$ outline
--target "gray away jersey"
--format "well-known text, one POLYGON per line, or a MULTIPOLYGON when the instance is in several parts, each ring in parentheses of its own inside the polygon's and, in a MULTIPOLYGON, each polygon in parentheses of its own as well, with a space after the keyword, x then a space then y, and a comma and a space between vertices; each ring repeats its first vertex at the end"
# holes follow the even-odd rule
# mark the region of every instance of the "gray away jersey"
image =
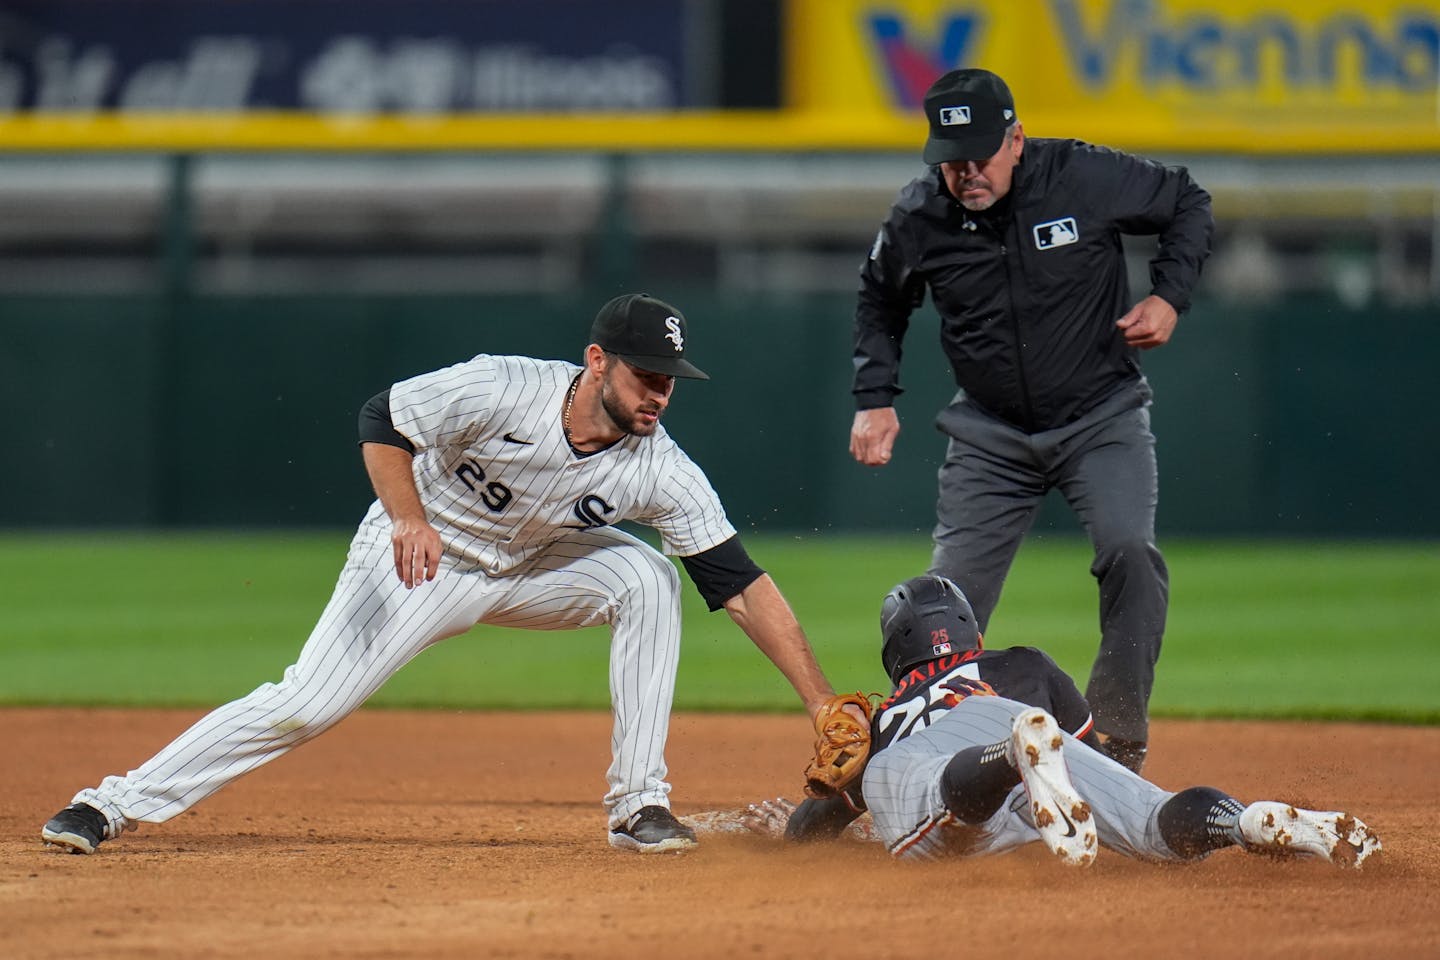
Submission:
MULTIPOLYGON (((660 426, 651 437, 627 436, 609 448, 589 455, 577 454, 567 442, 560 419, 568 387, 581 368, 570 362, 481 354, 468 361, 394 384, 390 392, 390 411, 395 429, 415 445, 414 474, 421 501, 445 543, 447 558, 460 567, 502 576, 567 531, 609 525, 628 518, 658 530, 665 554, 689 557, 721 544, 736 533, 707 477, 660 426)), ((378 501, 370 507, 367 522, 381 521, 385 515, 378 501)))

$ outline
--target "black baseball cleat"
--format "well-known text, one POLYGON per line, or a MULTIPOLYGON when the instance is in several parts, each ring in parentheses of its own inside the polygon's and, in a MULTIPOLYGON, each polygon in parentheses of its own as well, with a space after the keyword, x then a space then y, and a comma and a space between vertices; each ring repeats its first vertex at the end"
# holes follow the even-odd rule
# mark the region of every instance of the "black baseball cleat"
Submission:
POLYGON ((694 830, 680 823, 667 808, 655 804, 644 807, 630 819, 626 825, 612 829, 609 834, 609 844, 614 848, 644 853, 683 852, 698 846, 694 830))
POLYGON ((1102 748, 1105 754, 1115 761, 1138 775, 1143 767, 1148 751, 1148 745, 1146 741, 1131 740, 1115 737, 1109 737, 1103 741, 1102 748))
POLYGON ((45 844, 73 854, 93 854, 106 835, 107 821, 103 814, 87 804, 78 803, 67 807, 59 812, 44 825, 41 836, 45 844))

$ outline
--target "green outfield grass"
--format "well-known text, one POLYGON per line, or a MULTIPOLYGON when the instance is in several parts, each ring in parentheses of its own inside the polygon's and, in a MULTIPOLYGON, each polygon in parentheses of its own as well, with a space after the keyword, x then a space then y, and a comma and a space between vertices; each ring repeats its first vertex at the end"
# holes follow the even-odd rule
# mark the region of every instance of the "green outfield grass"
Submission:
MULTIPOLYGON (((0 632, 0 704, 212 706, 281 677, 320 613, 343 561, 349 533, 157 534, 0 534, 0 582, 4 582, 0 632)), ((1440 547, 1433 543, 1273 543, 1172 541, 1164 544, 1172 573, 1171 616, 1152 707, 1161 716, 1251 716, 1440 723, 1440 547)), ((374 705, 450 708, 602 707, 608 704, 604 630, 551 633, 482 628, 426 651, 371 700, 374 705)), ((750 551, 775 576, 808 630, 823 665, 839 688, 881 688, 876 626, 880 598, 893 583, 923 569, 929 554, 925 537, 745 537, 750 551)), ((989 646, 1042 645, 1083 687, 1097 640, 1095 587, 1088 573, 1088 547, 1078 539, 1033 539, 1021 551, 987 638, 989 646)), ((793 710, 799 705, 787 685, 723 613, 709 614, 686 580, 686 631, 676 702, 680 709, 793 710)))

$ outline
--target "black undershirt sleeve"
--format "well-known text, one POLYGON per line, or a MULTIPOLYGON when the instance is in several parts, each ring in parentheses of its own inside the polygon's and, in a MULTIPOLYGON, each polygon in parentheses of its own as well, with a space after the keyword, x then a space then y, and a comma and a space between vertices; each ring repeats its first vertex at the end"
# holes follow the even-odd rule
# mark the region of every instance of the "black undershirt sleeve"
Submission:
POLYGON ((858 804, 843 793, 838 795, 822 799, 808 798, 801 802, 788 820, 785 832, 785 839, 794 842, 807 842, 835 839, 856 819, 867 809, 862 799, 858 804))
POLYGON ((1048 655, 1042 654, 1045 672, 1050 692, 1051 712, 1063 730, 1079 736, 1077 732, 1088 725, 1088 729, 1080 739, 1093 749, 1100 749, 1099 738, 1093 727, 1093 714, 1089 704, 1072 679, 1048 655))
POLYGON ((394 428, 389 407, 390 388, 386 388, 366 402, 360 410, 358 418, 359 443, 374 442, 394 446, 405 450, 413 455, 415 451, 414 445, 394 428))
POLYGON ((681 562, 711 611, 719 610, 726 601, 737 595, 764 573, 747 554, 738 534, 711 549, 692 556, 680 557, 681 562))

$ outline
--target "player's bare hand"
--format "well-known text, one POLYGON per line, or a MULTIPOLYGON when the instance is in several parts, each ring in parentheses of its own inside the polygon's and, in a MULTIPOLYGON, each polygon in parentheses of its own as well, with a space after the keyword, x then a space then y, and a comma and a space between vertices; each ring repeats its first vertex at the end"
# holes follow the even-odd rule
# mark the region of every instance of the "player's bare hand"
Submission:
POLYGON ((788 822, 796 807, 794 802, 782 797, 750 804, 739 815, 741 825, 752 833, 772 839, 783 839, 788 822))
POLYGON ((393 524, 392 542, 396 574, 408 589, 426 581, 433 580, 438 572, 442 549, 441 540, 437 531, 425 520, 400 519, 393 524))
POLYGON ((859 463, 869 466, 882 466, 890 461, 894 444, 900 430, 898 416, 892 406, 857 411, 853 422, 850 444, 850 453, 859 463))
POLYGON ((1139 349, 1149 349, 1163 345, 1169 341, 1178 320, 1177 312, 1166 300, 1151 294, 1141 301, 1117 321, 1117 326, 1121 329, 1128 344, 1139 349))

